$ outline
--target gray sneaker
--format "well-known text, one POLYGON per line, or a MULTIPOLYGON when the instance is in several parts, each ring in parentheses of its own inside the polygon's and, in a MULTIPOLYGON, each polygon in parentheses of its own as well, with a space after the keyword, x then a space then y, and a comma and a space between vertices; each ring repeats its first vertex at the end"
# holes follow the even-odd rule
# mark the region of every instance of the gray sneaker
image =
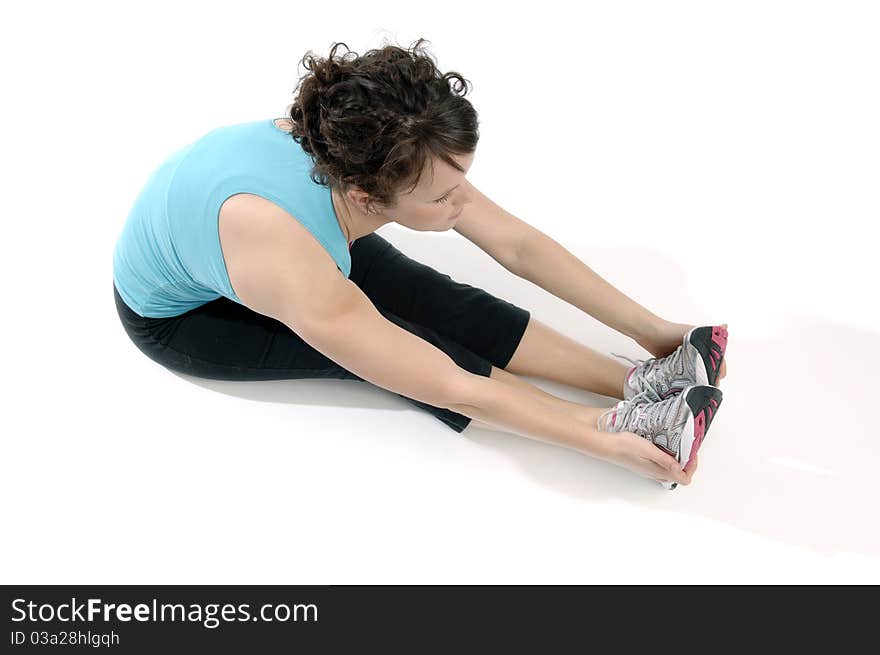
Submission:
MULTIPOLYGON (((680 393, 658 402, 651 402, 651 392, 646 390, 627 400, 622 400, 598 417, 597 426, 600 431, 613 432, 632 432, 649 440, 660 449, 674 457, 684 468, 688 466, 697 452, 722 401, 722 391, 716 387, 708 385, 690 385, 680 393)), ((678 483, 670 482, 662 485, 669 490, 675 489, 678 483)))
POLYGON ((628 361, 635 366, 629 372, 624 387, 624 399, 628 400, 643 392, 656 403, 680 392, 688 386, 715 385, 727 343, 727 329, 723 326, 704 326, 693 328, 684 336, 682 345, 678 346, 674 352, 664 358, 652 358, 645 360, 636 360, 614 353, 610 354, 628 361))

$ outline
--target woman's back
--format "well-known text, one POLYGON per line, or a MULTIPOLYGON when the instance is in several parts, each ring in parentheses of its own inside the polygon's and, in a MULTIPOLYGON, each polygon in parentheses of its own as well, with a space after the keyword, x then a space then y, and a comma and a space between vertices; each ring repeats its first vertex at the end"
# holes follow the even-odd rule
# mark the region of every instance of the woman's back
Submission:
POLYGON ((242 193, 258 195, 280 206, 307 228, 335 261, 338 269, 347 277, 351 267, 348 245, 335 213, 329 188, 317 184, 309 178, 313 160, 285 131, 289 126, 277 125, 272 118, 217 128, 172 153, 152 174, 133 204, 115 247, 113 258, 114 283, 125 303, 140 315, 159 318, 178 315, 222 296, 241 303, 232 287, 222 253, 218 231, 219 211, 228 197, 242 193))

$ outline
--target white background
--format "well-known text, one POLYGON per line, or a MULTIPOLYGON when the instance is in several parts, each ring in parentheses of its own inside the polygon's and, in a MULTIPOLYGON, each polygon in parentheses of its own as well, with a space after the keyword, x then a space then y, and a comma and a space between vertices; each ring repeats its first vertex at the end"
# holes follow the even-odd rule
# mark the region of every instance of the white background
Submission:
MULTIPOLYGON (((3 224, 3 377, 0 578, 4 583, 530 583, 880 582, 880 530, 877 523, 877 385, 880 322, 875 222, 880 218, 880 22, 875 2, 652 2, 496 4, 447 2, 269 2, 31 3, 4 10, 2 135, 3 224), (724 402, 703 449, 693 485, 668 492, 649 480, 577 453, 512 434, 472 430, 459 435, 390 392, 355 381, 214 382, 173 374, 141 355, 119 325, 111 295, 112 249, 128 210, 148 174, 172 151, 219 125, 284 115, 299 74, 297 63, 308 49, 325 55, 336 39, 361 52, 387 41, 405 45, 424 35, 442 70, 458 70, 471 82, 482 135, 469 179, 505 208, 552 236, 614 285, 662 317, 695 325, 728 322, 730 335, 724 402)), ((415 258, 528 308, 535 317, 605 353, 648 357, 634 342, 504 269, 456 233, 426 234, 388 225, 379 232, 415 258)), ((550 391, 581 403, 610 406, 612 399, 534 379, 550 391)))

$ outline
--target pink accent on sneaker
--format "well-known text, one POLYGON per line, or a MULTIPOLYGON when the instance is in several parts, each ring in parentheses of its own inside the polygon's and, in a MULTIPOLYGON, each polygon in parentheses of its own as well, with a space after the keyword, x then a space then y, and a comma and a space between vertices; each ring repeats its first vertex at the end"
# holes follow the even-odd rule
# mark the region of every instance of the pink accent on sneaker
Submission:
POLYGON ((701 444, 705 434, 705 415, 702 410, 695 418, 694 423, 694 441, 692 445, 688 462, 682 467, 685 468, 690 465, 701 444))
POLYGON ((713 326, 712 331, 712 340, 721 348, 722 354, 726 349, 727 342, 728 340, 728 336, 727 329, 722 326, 713 326))
POLYGON ((626 379, 626 381, 628 384, 631 377, 636 370, 637 367, 634 366, 630 371, 626 379))
POLYGON ((616 412, 613 412, 611 416, 612 416, 612 418, 611 425, 614 426, 616 421, 616 412))

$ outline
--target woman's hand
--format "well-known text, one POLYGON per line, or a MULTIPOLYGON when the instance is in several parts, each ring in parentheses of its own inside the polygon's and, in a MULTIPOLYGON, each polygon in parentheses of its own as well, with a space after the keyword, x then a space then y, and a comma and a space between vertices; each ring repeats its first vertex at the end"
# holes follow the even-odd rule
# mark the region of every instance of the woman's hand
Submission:
MULTIPOLYGON (((661 320, 653 326, 649 333, 635 339, 637 343, 655 357, 664 357, 672 353, 683 341, 685 334, 696 326, 692 325, 682 324, 661 320)), ((726 376, 726 356, 722 359, 716 384, 726 376)), ((725 322, 723 327, 728 327, 725 322)))
POLYGON ((617 433, 613 433, 614 441, 604 459, 634 472, 639 475, 659 481, 670 481, 685 485, 689 485, 697 466, 697 458, 696 454, 688 469, 682 469, 674 457, 665 452, 648 440, 634 433, 625 431, 617 433))

